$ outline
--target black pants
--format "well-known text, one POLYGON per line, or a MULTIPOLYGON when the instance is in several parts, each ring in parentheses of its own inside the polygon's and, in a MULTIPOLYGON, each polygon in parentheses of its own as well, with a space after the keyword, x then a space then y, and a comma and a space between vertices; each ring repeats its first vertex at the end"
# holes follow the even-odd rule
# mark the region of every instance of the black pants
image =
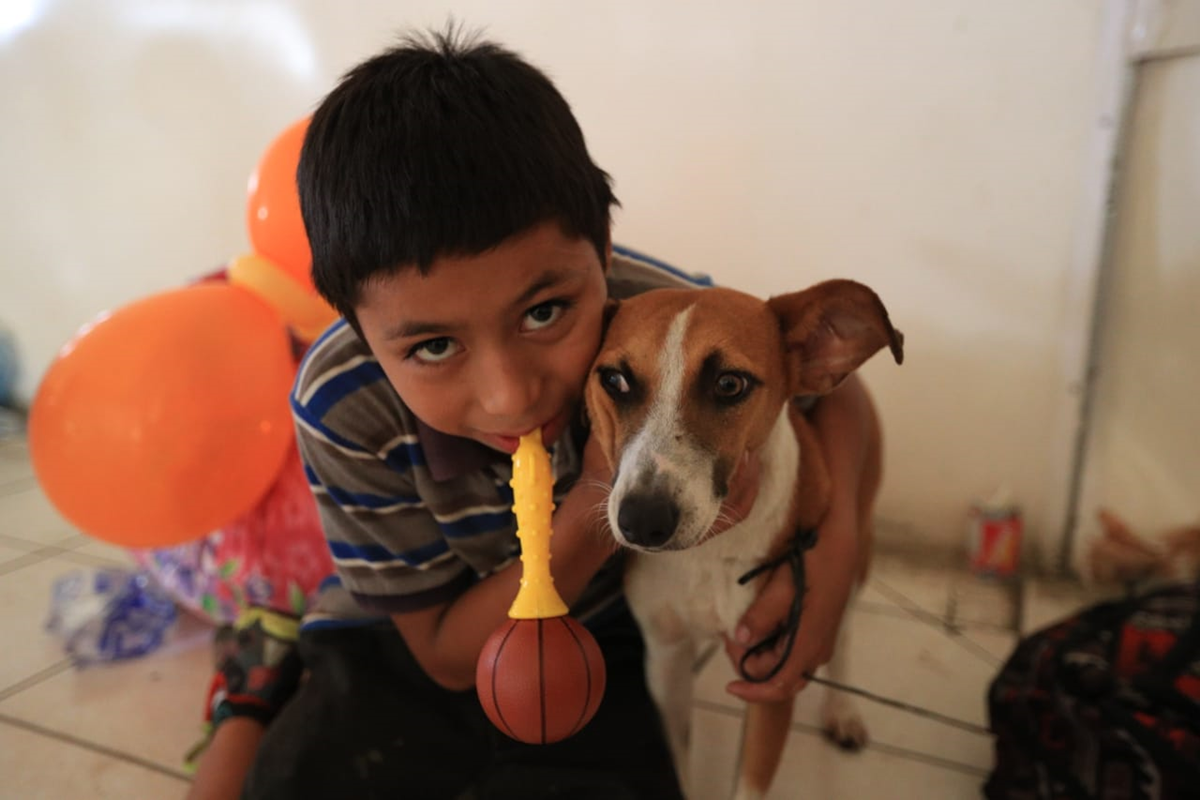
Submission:
POLYGON ((670 800, 681 795, 658 717, 644 684, 644 646, 632 617, 624 609, 607 622, 592 628, 606 660, 607 682, 605 696, 593 720, 577 735, 552 745, 526 745, 507 738, 486 719, 474 691, 449 693, 422 673, 393 625, 302 632, 299 646, 310 675, 266 733, 242 796, 251 800, 359 799, 482 800, 553 798, 620 800, 670 800))

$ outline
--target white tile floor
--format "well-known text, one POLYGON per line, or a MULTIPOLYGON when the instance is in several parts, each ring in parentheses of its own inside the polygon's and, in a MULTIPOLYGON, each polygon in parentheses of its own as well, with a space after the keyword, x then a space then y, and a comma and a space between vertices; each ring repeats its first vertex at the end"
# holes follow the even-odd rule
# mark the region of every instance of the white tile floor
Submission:
MULTIPOLYGON (((58 517, 36 485, 23 439, 0 439, 0 669, 0 798, 180 798, 188 790, 181 757, 197 737, 203 696, 210 671, 209 629, 189 620, 180 626, 167 647, 138 661, 78 670, 70 665, 57 641, 43 630, 53 580, 69 571, 125 562, 124 551, 85 538, 58 517)), ((985 689, 1015 642, 1016 605, 1009 587, 977 581, 957 572, 881 555, 853 616, 850 681, 865 689, 975 724, 986 725, 985 689)), ((822 688, 814 687, 800 696, 793 728, 771 798, 976 798, 991 761, 990 739, 882 705, 859 701, 872 738, 866 751, 847 754, 824 742, 816 722, 822 688)), ((720 653, 701 672, 694 711, 693 784, 697 800, 726 797, 733 780, 741 712, 737 701, 723 690, 733 671, 720 653)), ((1042 622, 1080 605, 1081 595, 1070 586, 1052 585, 1026 592, 1024 617, 1042 622)))

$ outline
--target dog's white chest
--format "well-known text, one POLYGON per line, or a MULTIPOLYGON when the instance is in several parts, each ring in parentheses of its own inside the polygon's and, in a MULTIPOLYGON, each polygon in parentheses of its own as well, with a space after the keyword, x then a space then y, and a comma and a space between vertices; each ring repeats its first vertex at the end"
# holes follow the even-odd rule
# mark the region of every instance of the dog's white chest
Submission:
POLYGON ((755 582, 739 586, 738 579, 766 558, 766 541, 760 552, 731 554, 718 545, 718 539, 699 547, 677 552, 635 556, 626 576, 626 591, 630 604, 642 625, 653 630, 657 637, 670 641, 685 638, 696 640, 732 633, 738 621, 755 597, 755 582))

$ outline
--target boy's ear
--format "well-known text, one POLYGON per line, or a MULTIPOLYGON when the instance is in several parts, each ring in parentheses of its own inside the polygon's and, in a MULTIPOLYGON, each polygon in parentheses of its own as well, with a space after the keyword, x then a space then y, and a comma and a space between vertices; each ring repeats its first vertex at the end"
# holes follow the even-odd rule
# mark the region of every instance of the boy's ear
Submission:
POLYGON ((602 265, 602 269, 607 276, 612 261, 613 249, 611 227, 606 234, 605 255, 604 262, 602 265))
POLYGON ((832 391, 863 363, 884 346, 889 347, 897 364, 903 363, 903 335, 891 325, 886 309, 876 294, 866 286, 850 280, 830 280, 802 291, 771 298, 767 303, 779 320, 786 350, 786 361, 791 395, 823 395, 832 391))

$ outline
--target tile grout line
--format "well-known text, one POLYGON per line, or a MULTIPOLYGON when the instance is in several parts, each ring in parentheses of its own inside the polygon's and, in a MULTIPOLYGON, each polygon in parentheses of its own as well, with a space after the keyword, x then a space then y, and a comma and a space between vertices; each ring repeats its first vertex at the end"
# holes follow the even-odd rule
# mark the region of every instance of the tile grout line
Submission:
POLYGON ((0 577, 10 574, 26 567, 41 563, 50 559, 56 554, 54 551, 43 549, 32 551, 0 564, 0 577))
POLYGON ((68 552, 86 543, 86 541, 80 541, 68 547, 62 543, 70 541, 73 536, 61 539, 54 542, 47 543, 0 533, 0 543, 6 543, 17 547, 28 548, 30 552, 45 550, 68 552))
POLYGON ((950 619, 929 610, 900 591, 878 578, 873 578, 874 588, 878 591, 899 610, 907 615, 936 629, 945 634, 955 634, 959 632, 956 626, 950 619))
POLYGON ((0 483, 0 498, 10 497, 38 486, 37 477, 30 476, 7 481, 0 483))
POLYGON ((40 549, 46 545, 43 544, 2 533, 0 533, 0 544, 8 545, 29 552, 33 552, 40 549))
MULTIPOLYGON (((938 630, 950 640, 994 668, 1003 665, 1003 660, 994 656, 967 635, 963 628, 939 617, 935 614, 926 610, 899 591, 875 578, 875 588, 885 594, 891 593, 894 597, 890 598, 903 610, 919 620, 938 630), (895 599, 899 598, 903 603, 895 599)), ((1013 631, 1014 636, 1018 635, 1013 631)))
MULTIPOLYGON (((989 774, 987 769, 882 742, 872 739, 865 745, 864 750, 874 750, 889 755, 977 777, 985 777, 989 774)), ((692 703, 695 708, 742 720, 742 712, 699 698, 692 703)), ((819 727, 803 722, 793 721, 790 726, 790 731, 826 739, 825 732, 819 727)))
POLYGON ((79 551, 89 543, 86 538, 69 545, 64 543, 70 541, 70 537, 55 544, 41 544, 0 533, 0 543, 19 549, 29 548, 21 555, 0 564, 0 576, 6 575, 19 569, 58 557, 65 557, 64 560, 76 567, 83 566, 98 568, 106 567, 115 568, 135 568, 134 564, 106 556, 99 556, 79 551))
POLYGON ((72 665, 71 659, 66 658, 39 671, 11 685, 0 690, 0 703, 27 689, 39 684, 69 669, 72 665))
POLYGON ((965 633, 960 632, 957 636, 947 637, 957 643, 961 648, 973 654, 979 659, 994 668, 1000 668, 1005 663, 1005 659, 996 657, 985 648, 972 639, 965 633))
POLYGON ((172 769, 144 758, 35 724, 19 718, 0 712, 0 723, 23 729, 29 732, 66 743, 98 754, 134 765, 189 784, 192 779, 181 771, 172 769))
POLYGON ((907 610, 893 603, 858 600, 846 608, 854 611, 874 615, 928 622, 952 633, 956 633, 963 630, 973 630, 994 633, 1012 634, 1013 630, 1009 626, 977 620, 959 620, 953 625, 947 620, 932 613, 921 610, 907 610), (928 619, 922 620, 915 619, 920 615, 927 615, 928 619))
MULTIPOLYGON (((76 548, 70 548, 59 545, 35 545, 36 549, 30 550, 22 555, 4 562, 0 562, 0 577, 27 567, 60 557, 66 556, 65 561, 73 566, 107 567, 130 566, 113 559, 77 552, 76 548)), ((13 538, 0 536, 0 543, 13 538)))

